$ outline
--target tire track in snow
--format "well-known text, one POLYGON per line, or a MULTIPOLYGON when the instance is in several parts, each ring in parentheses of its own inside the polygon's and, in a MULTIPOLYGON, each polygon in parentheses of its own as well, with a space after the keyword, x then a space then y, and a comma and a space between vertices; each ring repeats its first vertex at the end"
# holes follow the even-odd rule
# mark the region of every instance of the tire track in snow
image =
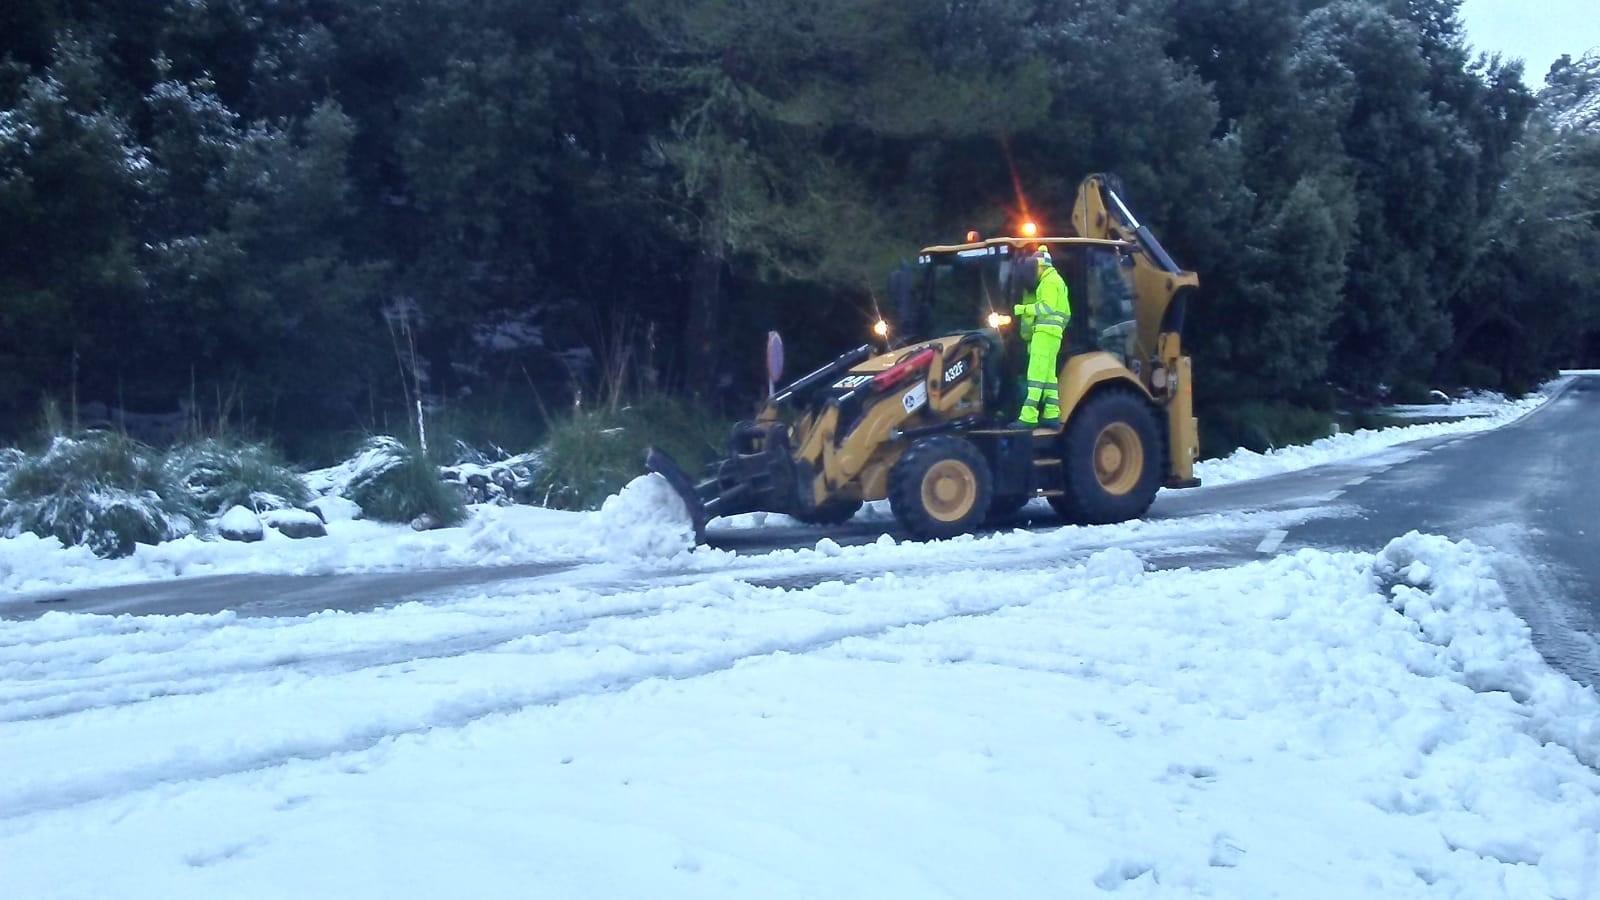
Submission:
MULTIPOLYGON (((893 630, 964 615, 984 615, 1019 603, 990 604, 974 610, 951 601, 932 614, 824 629, 803 641, 762 641, 759 634, 744 634, 744 651, 706 654, 703 647, 693 654, 694 665, 683 664, 683 656, 650 651, 646 666, 596 674, 564 685, 481 698, 451 694, 411 704, 389 701, 368 719, 385 718, 332 735, 289 738, 270 736, 266 745, 248 754, 228 748, 226 757, 209 761, 172 760, 130 765, 69 783, 36 778, 39 788, 8 798, 0 790, 0 820, 73 805, 162 784, 218 777, 278 765, 296 759, 318 759, 369 749, 389 738, 425 732, 434 728, 458 728, 485 717, 597 694, 625 690, 643 681, 660 678, 692 678, 723 671, 747 659, 782 653, 806 653, 852 636, 872 637, 893 630), (405 719, 408 724, 395 728, 395 721, 405 719)), ((938 585, 953 571, 991 571, 978 561, 1012 563, 1008 568, 994 569, 996 577, 1023 579, 1031 587, 1019 596, 1066 587, 1061 572, 1084 573, 1082 568, 1069 565, 1068 554, 1106 550, 1109 543, 1150 549, 1183 533, 1168 523, 1138 524, 1103 533, 1096 529, 1065 529, 1042 537, 1033 533, 1000 534, 974 542, 960 540, 894 548, 895 567, 918 573, 900 581, 938 585), (1053 560, 1047 568, 1033 568, 1041 557, 1053 560)), ((813 588, 791 591, 759 586, 751 576, 807 572, 814 576, 820 563, 837 583, 852 579, 847 569, 871 565, 883 570, 883 554, 870 546, 859 553, 846 552, 841 559, 816 552, 789 553, 758 567, 742 566, 658 573, 656 586, 646 589, 681 593, 689 602, 652 604, 633 616, 649 620, 687 608, 743 606, 765 595, 783 598, 782 608, 793 606, 792 600, 806 596, 813 588), (737 597, 721 591, 705 592, 708 579, 722 581, 737 597)), ((537 629, 477 648, 458 646, 431 659, 420 658, 415 645, 395 654, 406 659, 349 669, 343 674, 318 676, 324 697, 311 696, 305 703, 334 701, 357 689, 358 682, 342 688, 345 679, 395 665, 440 663, 485 652, 515 654, 516 643, 585 632, 600 621, 628 621, 628 616, 588 617, 563 629, 537 629)), ((1206 537, 1240 536, 1267 524, 1293 524, 1326 512, 1298 510, 1212 518, 1206 537)), ((197 693, 225 698, 228 691, 264 682, 268 688, 298 675, 279 666, 197 693)), ((596 641, 561 644, 545 653, 551 657, 587 647, 592 654, 608 650, 639 654, 629 642, 604 634, 596 641)), ((1212 548, 1166 546, 1166 551, 1192 550, 1202 555, 1183 557, 1181 561, 1213 565, 1226 556, 1212 548)), ((429 602, 424 607, 447 614, 460 608, 449 602, 429 602)), ((303 679, 282 688, 293 700, 309 684, 303 679)), ((812 612, 834 614, 826 592, 812 612)), ((755 610, 739 615, 741 619, 757 618, 765 611, 757 601, 755 610)), ((594 596, 569 582, 563 586, 594 596)), ((291 628, 308 620, 288 620, 291 628)), ((84 709, 84 715, 95 716, 95 709, 84 709)), ((179 717, 195 713, 180 709, 179 717)), ((159 748, 170 753, 170 748, 157 742, 159 748)), ((169 698, 182 703, 183 696, 169 698)))
POLYGON ((640 618, 665 611, 665 607, 644 605, 596 615, 557 620, 539 631, 520 627, 481 632, 417 645, 398 645, 372 650, 335 652, 310 656, 274 657, 261 664, 244 664, 199 670, 185 668, 181 674, 141 672, 138 677, 100 676, 110 683, 94 688, 79 689, 76 694, 88 693, 94 698, 84 702, 72 702, 73 693, 44 689, 38 695, 13 698, 9 702, 22 708, 0 710, 0 723, 48 720, 96 710, 118 708, 167 698, 202 695, 224 689, 248 686, 253 682, 276 683, 287 675, 334 676, 407 663, 447 659, 492 649, 521 639, 579 632, 601 621, 620 618, 640 618))
MULTIPOLYGON (((1007 590, 1004 595, 1021 599, 969 605, 950 604, 924 614, 821 628, 791 640, 754 638, 735 650, 707 652, 687 662, 668 649, 644 665, 628 670, 595 672, 562 687, 530 689, 478 700, 470 695, 445 705, 450 708, 410 727, 358 729, 337 738, 290 741, 225 758, 199 761, 176 767, 166 763, 147 764, 96 775, 69 783, 0 792, 0 821, 12 821, 162 786, 222 778, 299 762, 321 762, 368 751, 385 742, 442 729, 456 730, 493 716, 513 714, 532 707, 547 707, 595 696, 625 692, 642 683, 658 679, 688 680, 715 675, 749 662, 784 654, 807 655, 853 638, 872 639, 903 629, 920 627, 943 621, 985 616, 1031 604, 1040 591, 1068 588, 1059 577, 1064 573, 1080 575, 1086 582, 1093 577, 1080 565, 1036 570, 1017 577, 1040 582, 1033 590, 1007 590)), ((801 594, 809 592, 744 586, 758 596, 801 594)))
MULTIPOLYGON (((538 613, 533 628, 521 625, 426 642, 396 644, 391 648, 311 654, 298 649, 271 654, 252 661, 198 668, 182 666, 66 678, 53 675, 60 665, 55 658, 34 678, 12 678, 38 687, 3 693, 0 723, 54 718, 173 697, 196 696, 227 688, 259 683, 273 684, 292 674, 335 675, 417 660, 445 659, 490 649, 523 638, 576 632, 594 622, 668 612, 674 604, 638 604, 607 612, 553 619, 538 613), (223 683, 205 679, 229 678, 223 683)), ((709 571, 673 570, 658 574, 653 581, 589 585, 567 583, 545 594, 523 595, 531 605, 567 590, 595 591, 609 599, 699 583, 709 576, 761 587, 803 589, 834 581, 846 584, 882 575, 881 562, 829 557, 834 564, 819 571, 815 557, 778 565, 743 565, 709 571)), ((1210 565, 1248 559, 1248 548, 1205 544, 1173 546, 1166 527, 1116 542, 1096 541, 1067 547, 1051 563, 1057 567, 1073 564, 1113 545, 1139 553, 1155 568, 1174 568, 1185 564, 1210 565)), ((1007 572, 1031 567, 1041 549, 1035 545, 992 549, 982 542, 939 558, 922 561, 917 573, 984 571, 1007 572)), ((142 651, 152 657, 181 652, 227 628, 259 628, 271 633, 294 625, 296 620, 228 620, 214 627, 178 631, 142 651)), ((124 652, 114 646, 104 656, 86 656, 74 662, 82 669, 124 652)), ((1248 524, 1231 523, 1214 537, 1248 534, 1248 524)), ((448 597, 431 600, 426 605, 452 609, 448 597)), ((509 586, 492 594, 475 594, 479 597, 501 596, 511 590, 509 586)))
MULTIPOLYGON (((46 682, 42 676, 36 689, 6 696, 7 707, 0 709, 0 723, 45 720, 174 697, 197 696, 225 689, 250 686, 252 681, 273 684, 292 674, 316 677, 347 675, 400 664, 450 659, 497 648, 520 640, 575 634, 605 621, 646 619, 676 611, 684 602, 674 598, 663 602, 626 605, 591 614, 553 618, 537 613, 517 626, 483 630, 425 642, 392 644, 381 648, 313 653, 294 651, 284 654, 271 654, 254 662, 198 668, 182 665, 154 671, 147 669, 46 682), (107 693, 125 696, 106 702, 69 702, 69 698, 86 694, 103 697, 107 693), (63 690, 62 684, 83 686, 63 690)), ((620 598, 653 591, 643 584, 635 590, 606 596, 620 598)), ((147 654, 164 656, 187 649, 187 643, 147 654)), ((552 594, 517 595, 533 605, 552 594)), ((719 605, 705 603, 703 595, 695 595, 694 606, 719 605)), ((506 617, 478 613, 485 620, 506 617)), ((273 622, 272 631, 284 627, 273 622)))

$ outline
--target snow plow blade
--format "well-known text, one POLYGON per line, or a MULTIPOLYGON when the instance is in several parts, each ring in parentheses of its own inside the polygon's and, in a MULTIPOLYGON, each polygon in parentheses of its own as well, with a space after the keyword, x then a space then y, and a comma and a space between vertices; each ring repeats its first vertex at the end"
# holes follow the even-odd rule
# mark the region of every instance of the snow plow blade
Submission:
POLYGON ((692 520, 697 544, 704 541, 708 513, 698 494, 694 481, 670 455, 653 447, 646 449, 645 466, 647 471, 661 475, 681 498, 692 520))

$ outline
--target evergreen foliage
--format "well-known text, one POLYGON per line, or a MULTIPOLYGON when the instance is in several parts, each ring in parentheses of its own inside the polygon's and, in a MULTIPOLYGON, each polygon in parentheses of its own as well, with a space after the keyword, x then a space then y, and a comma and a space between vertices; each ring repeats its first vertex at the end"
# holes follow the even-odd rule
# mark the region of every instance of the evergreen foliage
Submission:
POLYGON ((348 481, 342 487, 342 495, 357 503, 367 518, 392 522, 411 522, 421 516, 430 516, 436 526, 454 526, 467 518, 464 500, 455 488, 442 482, 437 466, 419 449, 408 446, 390 437, 380 436, 371 439, 362 447, 348 481))
POLYGON ((209 516, 219 515, 235 506, 242 506, 259 513, 267 510, 300 507, 311 499, 310 493, 300 476, 284 465, 270 449, 264 445, 226 442, 214 439, 208 439, 196 443, 175 447, 167 454, 164 464, 167 474, 188 491, 202 511, 209 516))
POLYGON ((25 532, 58 539, 66 546, 84 545, 101 557, 120 557, 132 553, 137 543, 152 544, 191 533, 201 511, 186 489, 166 471, 158 454, 144 445, 109 432, 91 432, 79 437, 57 437, 42 455, 21 459, 0 481, 0 534, 13 535, 25 532))
POLYGON ((564 509, 598 509, 602 501, 638 475, 647 449, 653 446, 664 450, 689 471, 697 472, 723 450, 729 431, 729 422, 665 395, 650 395, 628 405, 579 411, 553 424, 540 451, 539 466, 534 472, 530 497, 542 505, 564 509))
POLYGON ((1404 384, 1528 387, 1563 363, 1600 362, 1600 258, 1600 56, 1561 60, 1540 84, 1464 43, 1457 0, 1130 0, 938 2, 928 0, 239 0, 227 3, 24 3, 0 12, 0 437, 22 434, 48 396, 60 399, 76 425, 80 407, 181 416, 203 428, 248 422, 299 459, 337 432, 399 432, 414 422, 417 400, 465 419, 537 415, 602 381, 603 336, 625 321, 648 335, 649 386, 731 413, 761 394, 761 338, 778 328, 798 369, 860 339, 890 267, 924 243, 1005 226, 1023 213, 1059 222, 1080 176, 1111 170, 1178 260, 1203 275, 1188 328, 1203 416, 1239 404, 1324 406, 1331 390, 1367 397, 1404 384))

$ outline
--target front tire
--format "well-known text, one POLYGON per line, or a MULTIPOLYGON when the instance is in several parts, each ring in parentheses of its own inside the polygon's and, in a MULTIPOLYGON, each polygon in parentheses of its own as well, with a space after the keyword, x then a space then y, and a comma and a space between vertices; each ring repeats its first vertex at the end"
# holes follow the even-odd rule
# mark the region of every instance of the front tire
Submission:
POLYGON ((889 497, 891 510, 900 525, 919 538, 944 538, 973 530, 982 524, 989 510, 992 494, 992 474, 985 456, 970 442, 961 438, 940 435, 921 439, 911 445, 890 472, 889 497))
POLYGON ((1147 511, 1161 484, 1165 447, 1156 417, 1148 401, 1128 389, 1099 392, 1087 399, 1073 415, 1063 435, 1063 468, 1065 476, 1065 495, 1051 498, 1052 506, 1067 520, 1087 524, 1109 524, 1138 518, 1147 511))
POLYGON ((863 507, 863 501, 859 499, 845 499, 833 498, 808 511, 793 513, 792 517, 807 525, 832 526, 841 524, 851 519, 863 507))

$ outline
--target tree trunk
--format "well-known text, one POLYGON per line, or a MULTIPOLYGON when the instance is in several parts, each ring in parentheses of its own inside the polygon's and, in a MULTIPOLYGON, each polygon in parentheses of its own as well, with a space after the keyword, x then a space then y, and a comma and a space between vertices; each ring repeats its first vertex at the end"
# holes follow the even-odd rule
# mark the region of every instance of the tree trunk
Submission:
POLYGON ((693 265, 691 277, 690 307, 686 326, 684 348, 684 369, 685 387, 692 396, 704 402, 713 402, 716 377, 723 348, 718 345, 718 328, 722 303, 723 242, 721 223, 715 219, 707 227, 693 265))

